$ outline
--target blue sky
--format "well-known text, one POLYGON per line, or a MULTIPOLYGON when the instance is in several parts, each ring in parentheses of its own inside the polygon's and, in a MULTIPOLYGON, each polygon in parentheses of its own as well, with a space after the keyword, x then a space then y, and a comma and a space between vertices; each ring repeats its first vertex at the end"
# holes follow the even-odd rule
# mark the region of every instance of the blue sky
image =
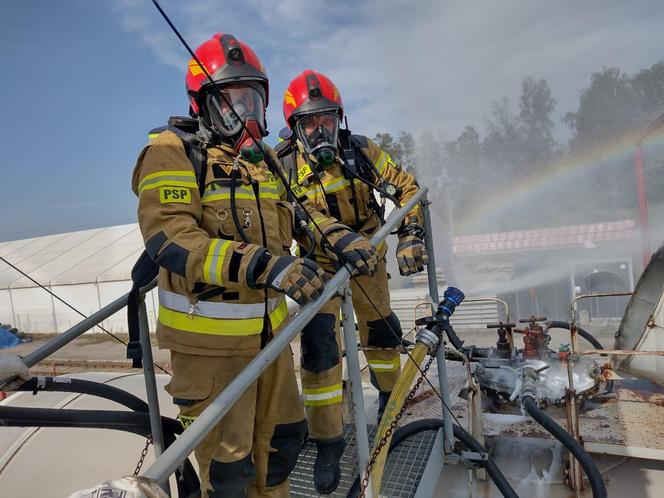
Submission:
MULTIPOLYGON (((239 2, 205 0, 186 2, 162 0, 162 4, 194 47, 215 32, 226 31, 251 44, 267 68, 272 82, 268 124, 274 138, 282 125, 281 96, 290 78, 309 66, 328 73, 340 87, 352 128, 363 133, 434 130, 440 137, 454 138, 466 124, 481 125, 493 102, 504 96, 517 99, 521 79, 529 75, 547 79, 557 100, 559 117, 576 108, 579 91, 588 84, 591 73, 605 66, 617 66, 630 73, 664 59, 664 6, 659 0, 642 0, 637 5, 619 1, 559 2, 506 0, 501 2, 427 1, 399 1, 247 0, 239 2)), ((0 169, 3 181, 0 241, 135 221, 136 200, 130 190, 130 177, 136 156, 145 142, 147 130, 164 122, 170 114, 185 114, 184 71, 188 57, 148 0, 83 1, 5 0, 0 7, 0 59, 4 63, 0 85, 0 169)), ((566 130, 559 124, 558 136, 565 137, 566 130)))

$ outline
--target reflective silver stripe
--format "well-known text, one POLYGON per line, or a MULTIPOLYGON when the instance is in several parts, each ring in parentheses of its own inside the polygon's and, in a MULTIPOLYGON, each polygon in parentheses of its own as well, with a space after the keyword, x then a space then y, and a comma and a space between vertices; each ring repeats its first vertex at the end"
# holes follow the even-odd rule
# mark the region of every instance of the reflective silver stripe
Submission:
POLYGON ((350 186, 350 182, 347 179, 342 177, 323 184, 323 186, 326 192, 330 193, 338 191, 350 186))
MULTIPOLYGON (((195 305, 195 315, 200 317, 241 319, 248 318, 259 318, 264 316, 265 306, 263 302, 248 304, 223 302, 199 301, 195 305)), ((159 288, 158 293, 159 301, 161 305, 171 310, 186 313, 190 311, 190 302, 185 296, 159 288)), ((280 304, 284 297, 276 297, 268 299, 268 313, 274 311, 280 304)))
POLYGON ((386 152, 381 152, 377 162, 376 163, 376 168, 378 171, 378 173, 382 175, 389 161, 393 160, 392 159, 386 152))

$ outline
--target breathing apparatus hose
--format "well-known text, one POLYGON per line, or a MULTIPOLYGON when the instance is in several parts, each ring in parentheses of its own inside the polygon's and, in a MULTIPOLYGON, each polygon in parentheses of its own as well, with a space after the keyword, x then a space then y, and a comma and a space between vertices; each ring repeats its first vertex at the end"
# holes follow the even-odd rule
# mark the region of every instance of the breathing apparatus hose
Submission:
MULTIPOLYGON (((428 418, 414 421, 400 428, 395 432, 389 448, 388 453, 410 437, 420 432, 435 431, 444 427, 443 419, 428 418)), ((492 458, 488 458, 486 461, 478 461, 477 463, 484 468, 503 497, 508 498, 519 498, 519 497, 492 458)), ((486 449, 469 433, 458 425, 453 424, 454 437, 470 450, 479 453, 488 453, 486 449)), ((347 495, 348 498, 353 498, 358 495, 360 486, 360 480, 358 476, 354 482, 347 495)))
POLYGON ((249 243, 249 239, 244 231, 237 214, 236 203, 236 184, 239 172, 238 168, 234 166, 231 172, 230 193, 230 204, 232 217, 235 227, 239 234, 243 242, 249 243))
POLYGON ((524 396, 522 400, 522 406, 533 419, 551 434, 567 448, 581 465, 589 480, 594 498, 607 498, 607 493, 601 473, 595 464, 592 458, 574 438, 542 410, 537 405, 535 399, 531 396, 524 396))
MULTIPOLYGON (((600 342, 589 332, 577 326, 577 330, 578 334, 589 342, 593 346, 598 350, 603 350, 604 348, 600 342)), ((571 326, 569 322, 565 321, 557 321, 556 320, 548 322, 548 328, 559 328, 569 330, 571 326)), ((606 384, 606 393, 610 393, 613 392, 614 384, 613 380, 608 380, 606 384)))
MULTIPOLYGON (((372 452, 373 453, 382 439, 384 438, 392 422, 403 405, 408 394, 414 378, 419 372, 419 366, 422 362, 430 349, 424 343, 417 343, 415 347, 412 351, 404 369, 398 378, 395 386, 391 393, 375 437, 372 452)), ((371 472, 372 485, 374 490, 379 490, 381 482, 388 451, 388 446, 386 443, 376 457, 371 472)), ((392 435, 387 438, 388 443, 390 442, 392 435)))

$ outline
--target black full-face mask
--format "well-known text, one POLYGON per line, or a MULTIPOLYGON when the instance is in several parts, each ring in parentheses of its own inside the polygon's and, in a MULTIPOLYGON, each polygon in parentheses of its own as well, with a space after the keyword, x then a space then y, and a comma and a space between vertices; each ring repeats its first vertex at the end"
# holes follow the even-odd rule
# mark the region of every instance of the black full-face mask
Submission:
POLYGON ((206 94, 203 116, 205 126, 217 141, 231 145, 246 161, 255 162, 262 160, 262 155, 254 140, 260 140, 266 135, 265 126, 265 97, 261 87, 256 85, 232 85, 221 89, 226 98, 222 99, 217 91, 206 94), (235 112, 230 111, 229 103, 235 112))
POLYGON ((295 130, 297 136, 304 146, 306 152, 310 154, 315 158, 319 165, 324 168, 328 167, 334 163, 337 153, 337 143, 339 127, 339 115, 335 112, 323 112, 304 116, 297 120, 295 130))

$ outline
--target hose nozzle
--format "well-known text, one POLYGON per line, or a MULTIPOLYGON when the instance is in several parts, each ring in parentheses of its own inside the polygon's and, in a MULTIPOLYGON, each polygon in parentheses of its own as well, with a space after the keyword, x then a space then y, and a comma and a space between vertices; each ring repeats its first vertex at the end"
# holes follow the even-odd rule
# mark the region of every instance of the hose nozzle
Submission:
POLYGON ((443 301, 439 304, 438 309, 438 313, 444 315, 449 318, 454 312, 456 307, 462 302, 466 295, 460 289, 453 287, 448 287, 445 291, 443 297, 443 301))

